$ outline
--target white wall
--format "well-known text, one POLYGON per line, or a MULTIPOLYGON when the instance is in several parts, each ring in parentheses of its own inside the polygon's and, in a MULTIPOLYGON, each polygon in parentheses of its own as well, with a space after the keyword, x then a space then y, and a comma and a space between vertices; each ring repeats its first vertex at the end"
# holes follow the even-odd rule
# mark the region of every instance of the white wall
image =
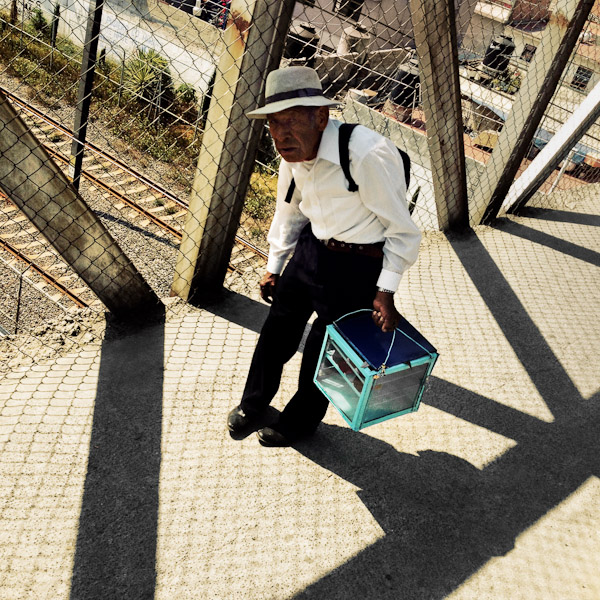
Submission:
MULTIPOLYGON (((206 92, 218 57, 208 50, 212 46, 209 39, 204 44, 200 38, 196 44, 190 42, 189 31, 187 38, 182 38, 178 26, 181 21, 181 29, 184 34, 191 19, 199 27, 210 27, 212 37, 220 35, 214 33, 212 28, 199 20, 164 4, 160 5, 157 0, 137 0, 130 2, 123 0, 106 0, 103 9, 99 48, 104 48, 108 58, 120 62, 124 56, 129 57, 140 48, 153 49, 170 60, 171 74, 176 85, 185 82, 195 87, 201 95, 206 92), (174 12, 177 19, 168 19, 169 11, 174 12)), ((84 44, 89 8, 89 0, 58 0, 61 8, 59 28, 59 34, 70 39, 76 44, 84 44)), ((28 13, 37 6, 43 10, 48 21, 51 21, 56 0, 36 0, 27 3, 28 13)), ((6 9, 10 8, 10 0, 0 0, 0 6, 6 9)), ((212 48, 216 53, 219 44, 213 44, 212 48)), ((19 8, 23 5, 19 1, 19 8)))

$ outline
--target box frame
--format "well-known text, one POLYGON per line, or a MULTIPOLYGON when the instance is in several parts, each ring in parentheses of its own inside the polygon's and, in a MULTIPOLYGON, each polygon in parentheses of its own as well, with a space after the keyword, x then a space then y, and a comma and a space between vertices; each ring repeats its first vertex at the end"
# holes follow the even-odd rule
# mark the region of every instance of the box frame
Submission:
MULTIPOLYGON (((324 340, 321 349, 316 371, 313 379, 315 384, 340 414, 346 423, 355 431, 377 424, 396 417, 417 411, 420 405, 426 383, 439 356, 438 351, 432 352, 423 347, 426 354, 422 357, 382 369, 375 370, 367 362, 346 339, 333 323, 327 326, 324 340), (375 381, 379 378, 426 364, 429 364, 421 380, 418 392, 411 406, 368 421, 363 422, 375 381), (333 367, 349 387, 355 389, 358 399, 353 418, 348 417, 317 379, 323 362, 327 360, 329 365, 333 367), (330 341, 354 371, 360 373, 364 383, 360 394, 353 384, 335 362, 325 355, 330 341)), ((410 336, 398 328, 396 334, 404 335, 414 342, 410 336)))

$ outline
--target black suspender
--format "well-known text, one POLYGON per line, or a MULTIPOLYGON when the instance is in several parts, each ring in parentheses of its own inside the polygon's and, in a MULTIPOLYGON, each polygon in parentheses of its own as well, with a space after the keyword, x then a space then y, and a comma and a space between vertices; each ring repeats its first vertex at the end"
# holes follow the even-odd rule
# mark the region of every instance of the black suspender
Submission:
POLYGON ((285 202, 289 204, 291 201, 294 192, 296 187, 295 180, 292 178, 291 182, 288 189, 285 199, 285 202))
POLYGON ((339 143, 340 165, 348 184, 348 190, 355 193, 359 188, 352 177, 350 173, 349 143, 352 132, 357 125, 358 124, 353 124, 343 123, 339 129, 339 143))

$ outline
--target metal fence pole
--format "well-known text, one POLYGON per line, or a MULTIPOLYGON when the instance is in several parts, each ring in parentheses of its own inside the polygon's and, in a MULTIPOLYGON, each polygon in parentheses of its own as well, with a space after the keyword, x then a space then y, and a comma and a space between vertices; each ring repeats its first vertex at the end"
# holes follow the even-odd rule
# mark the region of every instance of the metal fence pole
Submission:
POLYGON ((71 149, 71 156, 69 170, 69 175, 76 190, 79 189, 88 121, 95 70, 99 36, 104 0, 91 0, 83 52, 82 65, 79 85, 74 127, 74 136, 71 149))
POLYGON ((23 42, 23 35, 25 24, 25 13, 26 9, 25 4, 25 0, 23 0, 22 5, 21 23, 20 36, 20 45, 22 48, 23 42))
POLYGON ((267 74, 279 65, 295 2, 291 0, 276 2, 269 0, 233 0, 225 36, 226 49, 220 60, 205 129, 171 293, 188 300, 221 291, 252 172, 263 121, 246 118, 245 113, 255 107, 264 87, 267 74))
POLYGON ((126 53, 125 49, 121 49, 123 50, 123 57, 121 66, 119 83, 118 92, 118 97, 117 104, 120 108, 122 98, 124 78, 125 71, 126 65, 126 53))
POLYGON ((60 4, 56 2, 53 14, 51 26, 51 46, 50 63, 50 67, 52 70, 54 54, 54 50, 56 46, 56 43, 60 18, 60 4))
POLYGON ((18 329, 20 313, 20 306, 21 304, 22 290, 23 274, 21 271, 19 274, 19 280, 17 298, 16 314, 15 319, 14 334, 16 335, 18 333, 18 329))
POLYGON ((15 25, 18 17, 18 15, 17 0, 11 0, 9 19, 9 22, 13 25, 15 25))

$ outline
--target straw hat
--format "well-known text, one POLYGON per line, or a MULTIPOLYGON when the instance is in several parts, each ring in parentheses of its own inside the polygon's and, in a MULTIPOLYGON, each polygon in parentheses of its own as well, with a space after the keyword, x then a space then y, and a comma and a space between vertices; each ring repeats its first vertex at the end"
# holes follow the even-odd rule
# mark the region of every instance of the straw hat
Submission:
POLYGON ((268 76, 266 82, 265 105, 261 108, 246 113, 249 118, 264 118, 269 114, 279 112, 292 107, 301 106, 334 106, 340 104, 327 98, 323 94, 322 86, 317 73, 314 69, 302 66, 293 66, 272 71, 268 76))

